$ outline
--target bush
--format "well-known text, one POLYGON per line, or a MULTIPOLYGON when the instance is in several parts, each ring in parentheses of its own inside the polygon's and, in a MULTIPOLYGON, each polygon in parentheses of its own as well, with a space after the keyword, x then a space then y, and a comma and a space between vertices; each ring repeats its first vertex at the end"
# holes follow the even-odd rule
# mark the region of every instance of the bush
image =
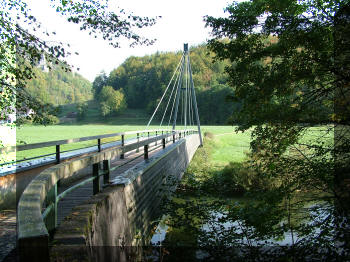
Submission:
POLYGON ((59 122, 59 118, 53 115, 48 115, 44 117, 44 124, 47 125, 54 125, 59 124, 60 120, 59 122))
POLYGON ((213 139, 214 138, 214 134, 210 132, 205 132, 204 135, 204 137, 211 139, 213 139))
POLYGON ((86 102, 79 102, 78 104, 77 102, 77 107, 78 119, 81 120, 85 118, 87 114, 88 108, 88 103, 86 102))

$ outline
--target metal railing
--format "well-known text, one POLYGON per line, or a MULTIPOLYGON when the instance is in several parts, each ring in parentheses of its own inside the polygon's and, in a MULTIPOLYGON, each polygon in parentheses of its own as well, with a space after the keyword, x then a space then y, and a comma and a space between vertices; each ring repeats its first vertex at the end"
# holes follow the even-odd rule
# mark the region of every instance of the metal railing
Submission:
MULTIPOLYGON (((121 133, 117 133, 122 135, 122 143, 119 145, 112 148, 117 149, 121 149, 119 157, 124 160, 125 154, 133 150, 139 153, 139 148, 143 148, 143 152, 137 156, 130 159, 120 165, 110 168, 110 159, 103 159, 102 162, 97 162, 92 164, 92 177, 87 178, 80 182, 66 189, 62 193, 58 194, 58 185, 59 179, 54 183, 47 194, 44 202, 46 206, 45 210, 42 213, 42 218, 45 224, 48 233, 57 227, 57 216, 58 212, 57 210, 58 202, 66 195, 70 192, 92 181, 93 195, 98 194, 101 190, 100 177, 103 176, 103 184, 106 185, 110 183, 110 173, 116 169, 143 156, 146 161, 149 157, 149 153, 160 148, 165 149, 167 142, 172 142, 168 139, 172 137, 172 141, 174 143, 184 137, 198 132, 194 130, 183 130, 179 131, 159 130, 155 131, 153 130, 147 131, 136 131, 121 133), (130 133, 133 134, 137 134, 137 141, 126 145, 123 136, 130 133), (147 138, 144 139, 139 135, 143 133, 147 133, 147 138), (149 136, 152 132, 156 133, 156 136, 149 136), (102 170, 99 169, 102 163, 102 170), (157 141, 161 141, 159 145, 157 141)), ((102 152, 100 148, 98 152, 102 152)), ((76 160, 72 160, 69 162, 73 162, 76 160)))
POLYGON ((138 135, 134 138, 140 141, 147 133, 147 137, 150 137, 150 134, 157 136, 158 134, 171 133, 172 131, 168 129, 161 129, 159 130, 154 130, 132 131, 115 133, 102 135, 68 139, 37 143, 0 148, 0 154, 15 152, 37 149, 55 146, 55 152, 47 154, 26 158, 21 159, 3 163, 0 163, 0 167, 1 166, 9 165, 40 158, 55 155, 55 160, 56 164, 61 163, 61 154, 64 153, 94 147, 92 146, 97 146, 97 152, 101 152, 102 148, 102 145, 120 141, 123 146, 125 142, 125 136, 130 135, 138 135), (67 150, 62 151, 62 145, 77 143, 92 140, 96 140, 96 144, 94 144, 84 147, 78 147, 73 149, 67 150), (109 138, 112 137, 121 137, 120 140, 109 141, 106 143, 102 143, 102 139, 109 138))

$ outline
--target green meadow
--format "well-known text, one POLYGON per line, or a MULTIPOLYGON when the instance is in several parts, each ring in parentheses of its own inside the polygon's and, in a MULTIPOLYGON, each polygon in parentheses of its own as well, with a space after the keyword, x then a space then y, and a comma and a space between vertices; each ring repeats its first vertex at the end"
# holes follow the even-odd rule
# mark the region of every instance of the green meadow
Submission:
MULTIPOLYGON (((48 126, 26 125, 17 128, 16 133, 17 144, 29 144, 42 142, 59 140, 114 133, 126 131, 144 130, 146 127, 143 125, 120 125, 85 124, 81 125, 56 125, 48 126)), ((233 126, 202 126, 201 129, 203 134, 209 132, 214 135, 216 144, 213 160, 220 165, 223 165, 233 159, 238 161, 243 159, 245 150, 249 149, 249 144, 250 136, 249 132, 245 133, 235 133, 233 126)), ((28 158, 35 156, 47 154, 55 152, 55 147, 47 147, 38 149, 18 152, 16 156, 17 160, 28 158)), ((96 145, 97 141, 93 140, 94 141, 86 141, 78 143, 63 145, 61 150, 63 151, 96 145)), ((107 142, 113 140, 120 140, 120 136, 113 138, 105 139, 101 142, 107 142)), ((149 129, 159 129, 159 126, 150 126, 149 129)), ((177 127, 180 129, 184 127, 177 127)))
MULTIPOLYGON (((16 133, 17 145, 26 144, 83 137, 127 131, 143 130, 147 127, 144 125, 121 125, 99 124, 65 125, 59 125, 44 126, 32 125, 25 125, 16 129, 16 133)), ((250 131, 235 133, 235 126, 202 126, 201 128, 203 135, 208 133, 212 134, 212 156, 210 160, 214 166, 221 167, 226 165, 230 162, 242 162, 246 157, 246 153, 249 152, 250 131)), ((309 128, 300 141, 311 141, 320 134, 323 134, 323 138, 328 143, 332 143, 333 139, 333 132, 327 132, 329 126, 322 126, 309 128)), ((46 148, 17 152, 16 159, 18 160, 31 157, 53 153, 55 152, 55 147, 46 147, 46 148)), ((61 149, 63 151, 86 147, 96 145, 97 141, 93 140, 78 143, 63 145, 61 149)), ((102 143, 113 141, 120 140, 120 137, 103 139, 102 143)), ((159 126, 149 126, 149 129, 159 129, 159 126)), ((179 129, 184 128, 179 126, 179 129)))

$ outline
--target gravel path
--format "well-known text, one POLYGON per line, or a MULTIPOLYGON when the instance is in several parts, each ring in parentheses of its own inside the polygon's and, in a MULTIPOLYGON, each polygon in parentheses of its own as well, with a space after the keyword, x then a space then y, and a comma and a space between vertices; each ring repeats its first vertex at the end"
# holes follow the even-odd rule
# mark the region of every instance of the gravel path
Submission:
POLYGON ((0 261, 14 261, 14 257, 12 260, 8 255, 12 251, 16 246, 16 211, 14 210, 2 210, 4 211, 0 211, 0 261), (6 259, 4 258, 7 257, 6 259))

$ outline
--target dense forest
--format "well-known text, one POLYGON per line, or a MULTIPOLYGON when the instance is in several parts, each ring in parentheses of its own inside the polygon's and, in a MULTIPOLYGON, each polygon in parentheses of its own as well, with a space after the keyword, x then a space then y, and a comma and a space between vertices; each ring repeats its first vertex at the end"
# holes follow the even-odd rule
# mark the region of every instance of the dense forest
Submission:
POLYGON ((85 101, 92 99, 92 94, 91 83, 86 79, 80 75, 76 73, 67 72, 66 71, 58 67, 48 72, 43 71, 39 68, 34 68, 36 77, 28 81, 26 87, 27 91, 34 97, 45 103, 51 104, 56 106, 61 105, 73 103, 77 103, 85 101))
MULTIPOLYGON (((124 95, 125 102, 128 108, 139 109, 143 109, 151 114, 167 86, 177 65, 181 59, 182 52, 173 53, 175 52, 160 53, 158 52, 152 55, 140 57, 130 57, 121 65, 112 71, 108 77, 104 72, 96 77, 93 84, 94 99, 101 100, 100 96, 104 87, 109 86, 124 95)), ((198 103, 201 124, 227 124, 228 118, 233 112, 235 104, 231 102, 225 103, 225 98, 230 95, 233 95, 232 90, 227 84, 227 77, 224 72, 227 62, 223 61, 217 61, 213 63, 213 57, 208 51, 205 44, 190 49, 190 56, 193 73, 193 77, 198 103)))

